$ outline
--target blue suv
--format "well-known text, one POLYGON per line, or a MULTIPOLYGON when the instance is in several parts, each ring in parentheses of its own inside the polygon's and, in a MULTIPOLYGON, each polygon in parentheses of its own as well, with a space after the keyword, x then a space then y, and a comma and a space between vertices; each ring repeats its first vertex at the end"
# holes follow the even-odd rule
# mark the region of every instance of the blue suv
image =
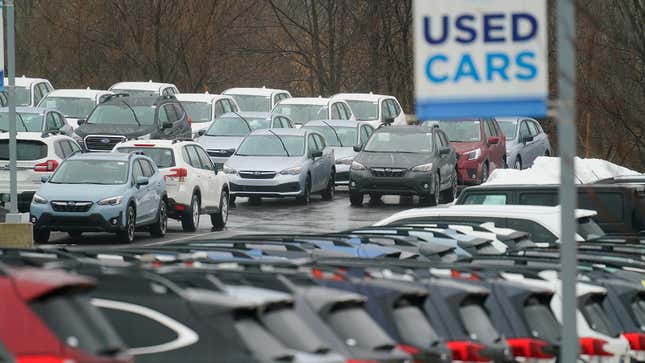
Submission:
POLYGON ((34 240, 39 243, 47 243, 51 231, 65 231, 76 239, 84 232, 115 232, 121 241, 131 243, 134 239, 135 229, 147 228, 154 237, 161 237, 165 235, 167 227, 166 190, 163 176, 150 158, 139 154, 103 153, 76 154, 63 162, 49 179, 43 178, 43 184, 33 198, 30 209, 32 222, 34 226, 34 240))

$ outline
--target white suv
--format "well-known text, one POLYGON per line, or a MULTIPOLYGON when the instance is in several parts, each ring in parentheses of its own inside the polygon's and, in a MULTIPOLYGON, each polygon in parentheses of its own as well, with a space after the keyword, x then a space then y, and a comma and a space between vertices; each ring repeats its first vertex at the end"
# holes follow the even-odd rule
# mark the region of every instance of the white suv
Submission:
POLYGON ((332 96, 331 100, 344 100, 349 104, 356 116, 357 120, 369 122, 373 127, 378 127, 382 122, 391 121, 393 125, 407 125, 407 119, 398 100, 393 96, 368 93, 341 93, 332 96))
POLYGON ((111 86, 108 90, 117 93, 125 93, 132 95, 171 96, 180 93, 176 86, 174 84, 166 83, 154 82, 151 80, 147 82, 119 82, 111 86))
MULTIPOLYGON (((20 132, 17 136, 17 175, 18 207, 19 213, 28 212, 33 195, 41 187, 42 177, 51 175, 62 161, 73 154, 81 151, 81 147, 70 137, 62 135, 54 135, 43 137, 40 132, 20 132)), ((2 202, 8 202, 10 190, 9 163, 9 133, 1 133, 0 138, 0 198, 2 202)))
POLYGON ((221 172, 217 173, 207 153, 200 144, 192 141, 174 140, 131 140, 116 145, 113 151, 126 153, 133 152, 140 152, 152 159, 165 177, 168 200, 168 217, 180 220, 185 232, 194 232, 199 226, 200 214, 209 214, 213 228, 218 230, 224 228, 228 218, 229 196, 229 186, 227 177, 221 172))
MULTIPOLYGON (((22 77, 15 77, 15 88, 16 106, 27 106, 34 107, 41 101, 40 100, 55 89, 47 79, 27 77, 23 75, 22 77)), ((8 85, 8 78, 4 77, 4 84, 8 85)))

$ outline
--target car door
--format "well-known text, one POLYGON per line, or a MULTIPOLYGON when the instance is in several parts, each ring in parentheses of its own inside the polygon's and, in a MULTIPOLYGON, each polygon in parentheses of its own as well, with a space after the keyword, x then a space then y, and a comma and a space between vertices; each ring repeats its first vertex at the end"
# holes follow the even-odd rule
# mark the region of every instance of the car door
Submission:
POLYGON ((523 158, 523 167, 530 167, 533 163, 535 159, 539 154, 540 149, 539 142, 536 138, 537 134, 537 130, 530 120, 526 119, 522 121, 525 126, 520 131, 524 130, 525 134, 531 139, 526 141, 523 148, 526 150, 526 159, 523 158))
POLYGON ((543 131, 537 121, 531 119, 528 120, 529 124, 529 129, 532 135, 534 134, 534 140, 536 148, 536 153, 535 158, 545 155, 548 149, 548 140, 545 133, 543 131))
POLYGON ((202 188, 203 207, 211 207, 209 208, 219 207, 219 202, 221 187, 218 183, 218 180, 215 169, 206 151, 201 146, 193 145, 195 151, 201 163, 202 181, 202 188))
POLYGON ((450 180, 451 171, 450 158, 450 153, 445 154, 441 154, 441 149, 449 147, 447 143, 444 138, 443 139, 440 130, 435 130, 434 135, 434 144, 435 156, 434 160, 438 163, 438 167, 440 175, 440 179, 444 187, 450 180))
POLYGON ((312 191, 316 191, 319 190, 321 182, 320 180, 322 176, 321 173, 323 161, 323 157, 313 157, 313 153, 319 150, 318 146, 314 138, 313 134, 308 134, 307 138, 308 156, 312 161, 310 169, 311 173, 312 181, 312 191))
POLYGON ((171 104, 174 109, 177 118, 173 125, 177 128, 177 138, 184 139, 192 139, 192 129, 190 124, 188 121, 188 116, 183 107, 179 102, 174 102, 171 104))
POLYGON ((149 182, 147 186, 145 198, 146 202, 146 210, 148 214, 148 220, 155 220, 157 215, 158 209, 163 191, 164 187, 162 183, 162 177, 152 162, 144 159, 140 159, 140 161, 144 176, 148 178, 149 182))
POLYGON ((208 199, 209 197, 207 194, 210 187, 209 182, 209 176, 205 173, 204 167, 197 151, 194 145, 186 145, 184 149, 190 165, 192 167, 189 172, 193 175, 192 182, 200 191, 202 200, 201 201, 201 208, 205 207, 209 203, 208 199))
MULTIPOLYGON (((498 133, 496 127, 491 119, 484 119, 485 125, 484 125, 486 137, 485 141, 488 146, 489 152, 489 161, 494 164, 495 168, 503 168, 504 166, 503 157, 504 159, 505 150, 501 142, 501 137, 498 133), (498 139, 497 143, 490 143, 489 140, 490 137, 495 137, 498 139)), ((494 170, 492 167, 490 171, 494 170)))
POLYGON ((322 179, 321 177, 322 189, 328 184, 328 179, 333 166, 335 162, 334 157, 333 148, 327 147, 326 142, 323 136, 318 134, 314 134, 314 138, 319 148, 323 153, 321 164, 321 171, 322 179))
POLYGON ((132 163, 131 171, 133 183, 135 183, 135 188, 134 195, 136 207, 136 223, 145 223, 149 217, 149 211, 146 209, 149 208, 149 202, 146 201, 147 193, 147 185, 137 186, 136 183, 137 179, 144 176, 143 169, 138 159, 135 159, 132 163))

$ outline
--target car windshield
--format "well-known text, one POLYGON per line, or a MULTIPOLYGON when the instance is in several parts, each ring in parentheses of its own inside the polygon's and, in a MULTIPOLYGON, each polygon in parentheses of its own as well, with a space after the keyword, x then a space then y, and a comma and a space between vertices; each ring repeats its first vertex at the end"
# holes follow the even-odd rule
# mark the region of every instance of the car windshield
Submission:
POLYGON ((481 141, 481 136, 480 121, 476 120, 451 120, 449 121, 434 121, 429 123, 428 125, 439 124, 440 129, 444 131, 451 142, 472 142, 481 141))
POLYGON ((364 150, 367 152, 396 152, 419 153, 427 153, 432 151, 432 132, 400 132, 382 131, 380 132, 376 132, 369 140, 364 150))
POLYGON ((328 117, 328 105, 290 104, 279 104, 274 108, 274 113, 281 114, 287 116, 296 124, 304 124, 312 120, 327 119, 328 117))
POLYGON ((501 120, 497 120, 507 140, 511 140, 515 139, 516 131, 518 123, 516 120, 501 120))
POLYGON ((16 106, 27 106, 31 105, 31 98, 30 89, 25 87, 17 86, 15 88, 16 106))
POLYGON ((110 185, 125 184, 128 179, 128 162, 124 161, 104 160, 92 159, 94 160, 67 160, 60 165, 50 180, 51 183, 68 184, 99 184, 110 185))
MULTIPOLYGON (((8 132, 10 123, 9 124, 9 119, 8 112, 2 112, 0 115, 0 132, 8 132)), ((20 114, 16 114, 16 128, 17 132, 21 132, 32 131, 29 130, 20 116, 20 114)), ((42 116, 40 119, 42 124, 42 116)), ((41 131, 40 129, 36 131, 41 131)))
POLYGON ((142 146, 140 147, 124 147, 118 148, 117 152, 125 153, 129 153, 134 152, 141 153, 146 156, 152 159, 156 164, 158 168, 166 168, 171 167, 175 165, 173 150, 169 148, 157 148, 142 146))
POLYGON ((197 102, 181 101, 182 105, 187 113, 192 119, 192 123, 201 123, 208 122, 212 120, 212 104, 208 102, 197 102))
POLYGON ((302 156, 304 153, 304 136, 288 135, 254 135, 246 138, 239 147, 235 155, 244 156, 278 156, 282 157, 287 156, 302 156))
POLYGON ((604 236, 605 234, 601 227, 591 218, 587 217, 577 218, 577 233, 586 241, 598 239, 604 236))
MULTIPOLYGON (((39 113, 28 113, 20 112, 19 115, 23 125, 27 131, 32 132, 41 132, 43 129, 43 114, 39 113)), ((20 128, 20 126, 17 127, 20 128)))
POLYGON ((347 102, 350 106, 352 111, 356 116, 357 119, 365 121, 374 120, 378 120, 378 113, 379 109, 377 101, 365 101, 347 100, 347 102))
POLYGON ((122 101, 118 103, 102 104, 98 105, 90 115, 87 121, 88 124, 130 125, 131 126, 149 126, 154 124, 155 107, 150 105, 128 105, 126 102, 122 101))
POLYGON ((223 118, 218 118, 214 121, 204 135, 211 136, 233 136, 242 137, 248 135, 252 130, 251 123, 247 120, 243 119, 239 117, 221 117, 223 118))
POLYGON ((234 98, 239 107, 240 111, 257 112, 267 112, 271 110, 271 100, 270 96, 254 95, 229 95, 234 98))
POLYGON ((353 146, 356 142, 356 132, 357 132, 355 127, 340 127, 326 126, 320 125, 322 126, 308 126, 306 127, 317 131, 321 133, 325 138, 327 146, 334 146, 349 147, 353 146))
POLYGON ((48 96, 43 99, 39 105, 40 107, 57 110, 67 117, 83 119, 81 118, 86 118, 96 105, 96 103, 93 98, 70 97, 62 97, 48 96))

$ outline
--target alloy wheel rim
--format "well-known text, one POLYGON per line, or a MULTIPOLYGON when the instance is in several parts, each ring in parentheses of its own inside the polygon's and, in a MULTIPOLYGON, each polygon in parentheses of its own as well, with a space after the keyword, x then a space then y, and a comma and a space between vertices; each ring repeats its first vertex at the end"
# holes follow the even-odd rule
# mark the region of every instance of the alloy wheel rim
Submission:
POLYGON ((228 193, 224 192, 223 195, 221 205, 221 210, 222 218, 223 222, 227 222, 228 216, 228 193))
POLYGON ((135 228, 134 223, 134 212, 130 207, 128 214, 127 219, 128 239, 133 241, 134 237, 134 232, 135 228))
POLYGON ((200 219, 199 216, 199 205, 196 198, 193 198, 192 204, 191 209, 192 207, 192 213, 193 223, 196 229, 198 228, 200 219))
POLYGON ((165 202, 162 202, 162 204, 160 208, 160 218, 161 232, 165 234, 167 230, 167 216, 165 202))
POLYGON ((435 178, 435 189, 434 193, 435 205, 438 205, 440 197, 439 199, 440 190, 439 192, 440 184, 438 178, 435 178))

